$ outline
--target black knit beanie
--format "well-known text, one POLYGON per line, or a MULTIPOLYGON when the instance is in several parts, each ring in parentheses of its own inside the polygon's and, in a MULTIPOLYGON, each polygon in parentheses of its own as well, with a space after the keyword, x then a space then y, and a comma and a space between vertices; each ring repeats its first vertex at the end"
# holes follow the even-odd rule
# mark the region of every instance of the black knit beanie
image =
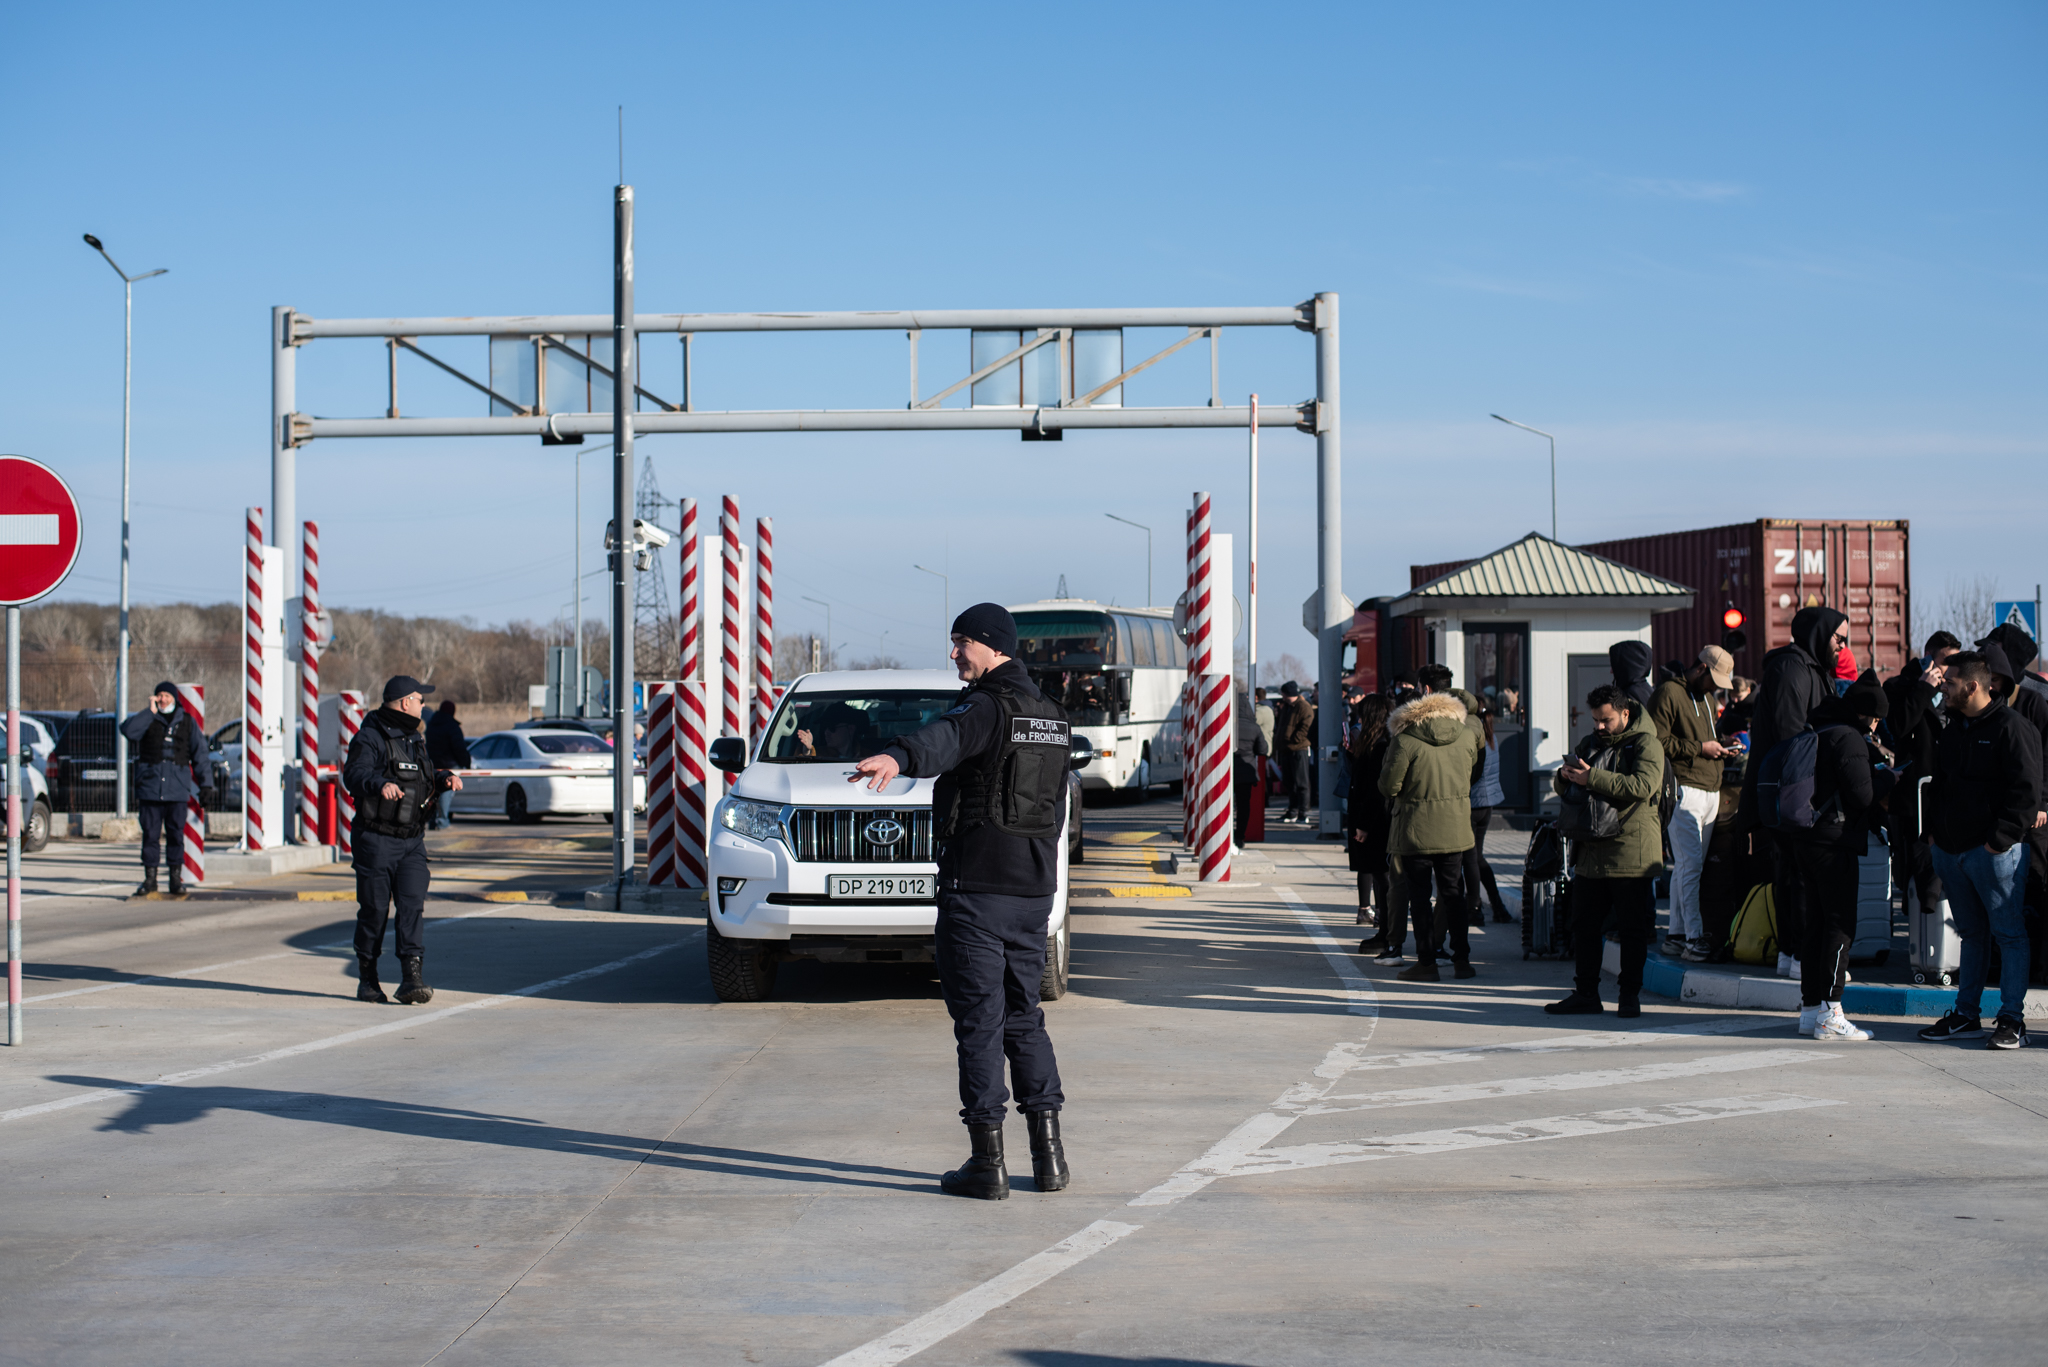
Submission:
POLYGON ((995 603, 980 603, 967 608, 957 616, 951 627, 952 634, 979 641, 1001 654, 1013 657, 1019 653, 1019 639, 1015 621, 1008 610, 995 603))
POLYGON ((1842 701, 1846 709, 1856 716, 1883 719, 1889 715, 1889 701, 1874 670, 1866 670, 1848 689, 1843 696, 1842 701))

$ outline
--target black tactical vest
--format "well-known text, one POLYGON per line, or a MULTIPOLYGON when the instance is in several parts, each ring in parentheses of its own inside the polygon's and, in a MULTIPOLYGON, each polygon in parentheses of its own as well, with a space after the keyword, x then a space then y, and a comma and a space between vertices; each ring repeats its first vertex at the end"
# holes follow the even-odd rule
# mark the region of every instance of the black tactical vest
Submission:
POLYGON ((1070 729, 1064 709, 1043 695, 1029 697, 1002 685, 981 685, 1002 710, 997 742, 990 750, 940 778, 933 795, 940 814, 937 836, 943 840, 988 824, 1013 837, 1051 838, 1061 831, 1071 754, 1070 729))
POLYGON ((425 810, 437 794, 434 773, 427 760, 424 742, 419 731, 397 732, 374 714, 363 724, 376 727, 385 740, 386 761, 383 773, 368 793, 357 794, 357 821, 363 830, 402 838, 418 835, 425 825, 425 810), (399 798, 389 799, 381 795, 384 784, 396 784, 402 791, 399 798))
POLYGON ((139 757, 143 763, 159 763, 167 761, 180 767, 190 766, 193 752, 192 739, 193 724, 188 713, 180 707, 167 717, 160 713, 149 729, 145 731, 138 745, 139 757))

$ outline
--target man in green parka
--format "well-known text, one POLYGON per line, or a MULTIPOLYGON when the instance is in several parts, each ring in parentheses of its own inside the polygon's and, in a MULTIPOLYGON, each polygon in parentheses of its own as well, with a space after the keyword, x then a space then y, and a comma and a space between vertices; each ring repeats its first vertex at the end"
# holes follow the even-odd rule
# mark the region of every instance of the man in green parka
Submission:
POLYGON ((1387 846, 1390 859, 1397 859, 1410 889, 1411 912, 1417 935, 1417 963, 1397 975, 1404 981, 1440 982, 1439 962, 1448 934, 1455 977, 1473 978, 1463 874, 1465 852, 1473 846, 1469 794, 1483 763, 1480 745, 1466 723, 1466 706, 1448 693, 1430 693, 1396 710, 1388 718, 1393 737, 1382 764, 1378 788, 1392 814, 1387 846), (1429 908, 1431 883, 1436 887, 1434 915, 1429 908))
POLYGON ((1587 700, 1596 728, 1560 767, 1554 784, 1561 797, 1576 787, 1621 812, 1621 829, 1613 836, 1574 839, 1571 917, 1576 958, 1575 988, 1567 997, 1543 1008, 1552 1015, 1603 1013, 1599 990, 1606 929, 1611 918, 1620 940, 1617 1016, 1630 1019, 1641 1015, 1639 999, 1648 944, 1654 929, 1656 876, 1663 870, 1659 805, 1666 757, 1646 708, 1611 683, 1592 690, 1587 700))

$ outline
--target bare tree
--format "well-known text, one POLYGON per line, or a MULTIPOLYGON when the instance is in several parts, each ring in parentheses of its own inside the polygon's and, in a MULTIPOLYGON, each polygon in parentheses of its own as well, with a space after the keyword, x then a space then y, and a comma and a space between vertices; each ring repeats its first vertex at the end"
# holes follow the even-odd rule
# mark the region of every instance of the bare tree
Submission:
POLYGON ((1982 574, 1971 576, 1949 576, 1940 595, 1916 596, 1913 606, 1914 634, 1910 649, 1917 651, 1934 631, 1946 629, 1967 645, 1994 626, 1994 604, 1997 599, 1997 584, 1994 577, 1982 574))

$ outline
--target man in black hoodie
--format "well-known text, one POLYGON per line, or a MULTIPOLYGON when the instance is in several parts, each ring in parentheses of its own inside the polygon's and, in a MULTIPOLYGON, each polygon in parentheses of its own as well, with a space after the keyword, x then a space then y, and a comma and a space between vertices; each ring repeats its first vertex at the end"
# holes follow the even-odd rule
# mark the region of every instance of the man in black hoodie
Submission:
MULTIPOLYGON (((1807 730, 1821 704, 1837 696, 1833 686, 1836 659, 1847 642, 1846 616, 1830 607, 1813 606, 1800 609, 1791 622, 1791 643, 1770 651, 1762 661, 1737 821, 1737 834, 1754 831, 1760 840, 1769 838, 1759 827, 1756 786, 1766 755, 1782 742, 1807 730)), ((1775 872, 1773 886, 1779 944, 1789 951, 1780 955, 1779 972, 1789 975, 1792 971, 1790 951, 1804 944, 1803 887, 1787 851, 1772 845, 1775 872)))
POLYGON ((2013 1049, 2025 1045, 2024 1003, 2030 962, 2024 916, 2025 840, 2041 809, 2041 743, 2037 731, 1994 693, 1994 671, 1984 654, 1966 652, 1949 657, 1941 686, 1949 719, 1937 740, 1934 781, 1929 793, 1933 859, 1962 941, 1956 1004, 1939 1022, 1919 1032, 1922 1039, 1943 1040, 1982 1035, 1981 997, 1987 974, 1987 945, 1995 939, 2001 954, 2000 1005, 1990 1048, 2013 1049))
MULTIPOLYGON (((2010 623, 2001 625, 1976 643, 1993 672, 1993 691, 2037 731, 2043 749, 2044 759, 2048 759, 2048 679, 2025 668, 2038 657, 2036 642, 2020 627, 2010 623)), ((2048 919, 2048 811, 2038 812, 2026 838, 2028 856, 2025 877, 2025 901, 2030 914, 2030 932, 2036 958, 2032 975, 2035 982, 2043 981, 2044 935, 2044 919, 2048 919)), ((2048 794, 2043 795, 2043 805, 2048 807, 2048 794)))
POLYGON ((1898 795, 1888 805, 1887 829, 1890 834, 1895 882, 1902 888, 1910 883, 1917 889, 1920 907, 1931 907, 1941 900, 1940 882, 1933 876, 1924 795, 1934 770, 1935 743, 1943 722, 1939 689, 1945 661, 1962 649, 1958 638, 1946 631, 1935 631, 1927 640, 1922 657, 1908 661, 1906 668, 1883 683, 1889 709, 1883 730, 1900 762, 1898 795))
POLYGON ((1649 644, 1635 640, 1625 640, 1610 645, 1609 656, 1613 684, 1638 703, 1640 708, 1647 709, 1653 692, 1650 677, 1653 654, 1649 644))

